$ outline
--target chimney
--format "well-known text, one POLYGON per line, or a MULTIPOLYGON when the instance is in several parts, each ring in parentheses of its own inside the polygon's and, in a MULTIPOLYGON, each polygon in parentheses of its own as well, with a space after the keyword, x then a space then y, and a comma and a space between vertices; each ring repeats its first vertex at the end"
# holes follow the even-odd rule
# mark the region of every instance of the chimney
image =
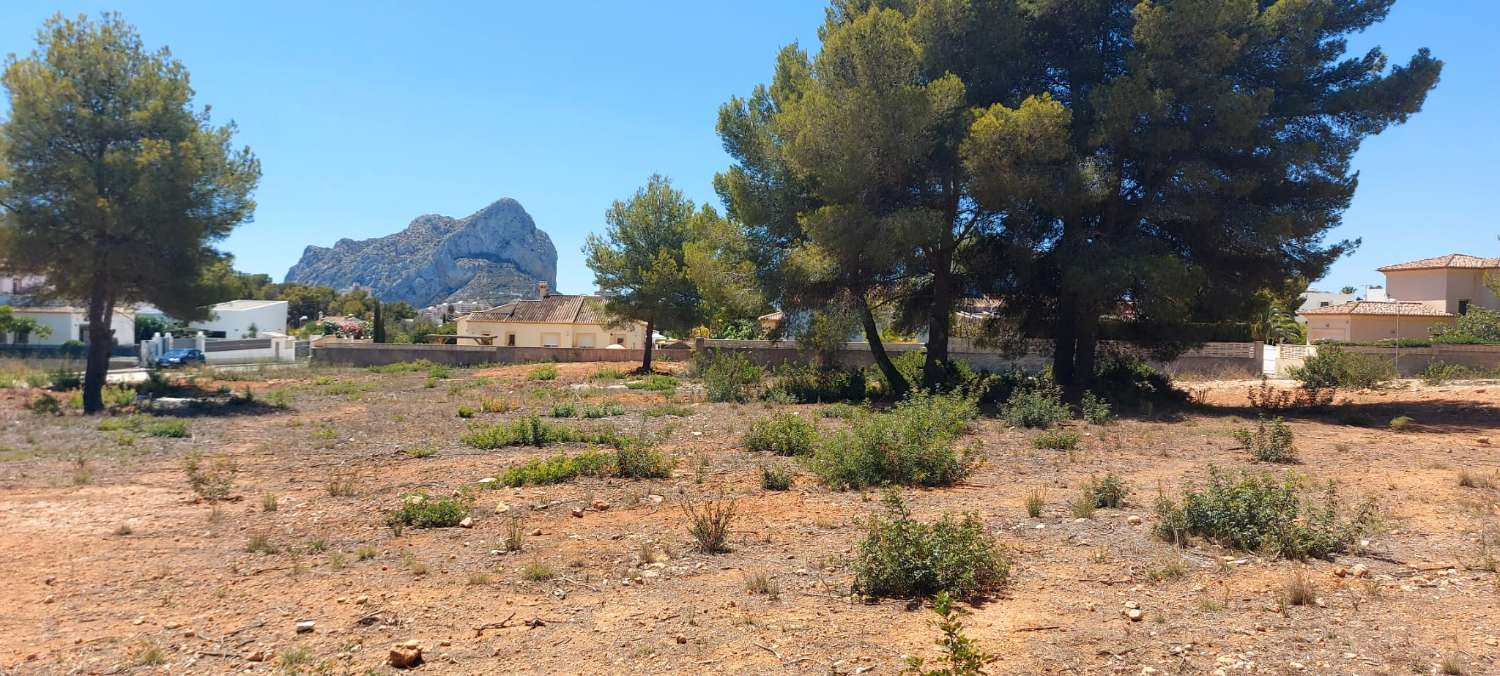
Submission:
POLYGON ((538 281, 537 285, 538 291, 538 299, 544 299, 548 296, 549 286, 547 281, 543 280, 544 281, 538 281))

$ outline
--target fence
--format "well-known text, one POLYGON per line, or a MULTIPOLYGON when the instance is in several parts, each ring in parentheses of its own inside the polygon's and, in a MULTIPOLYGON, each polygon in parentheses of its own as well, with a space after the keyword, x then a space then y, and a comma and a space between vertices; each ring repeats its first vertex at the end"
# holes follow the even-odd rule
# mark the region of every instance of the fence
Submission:
MULTIPOLYGON (((643 356, 641 350, 596 348, 560 348, 413 344, 381 344, 357 342, 324 342, 314 346, 311 352, 313 360, 319 363, 360 367, 380 365, 424 359, 436 363, 454 366, 467 366, 490 363, 501 364, 550 361, 565 362, 640 362, 643 356)), ((659 350, 655 354, 665 356, 681 351, 659 350)))
POLYGON ((153 364, 162 354, 173 349, 196 348, 204 353, 205 361, 215 363, 291 362, 296 360, 299 352, 306 353, 305 341, 299 341, 289 337, 277 337, 231 340, 210 340, 201 332, 194 336, 175 338, 169 335, 158 335, 139 344, 139 365, 146 366, 153 364), (305 346, 299 348, 299 342, 305 346))

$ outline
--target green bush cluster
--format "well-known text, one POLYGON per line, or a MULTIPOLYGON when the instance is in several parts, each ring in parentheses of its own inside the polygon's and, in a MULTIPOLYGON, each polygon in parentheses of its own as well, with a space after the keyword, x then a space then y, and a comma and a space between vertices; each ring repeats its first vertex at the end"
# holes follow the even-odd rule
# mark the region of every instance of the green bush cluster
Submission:
POLYGON ((1229 474, 1210 466, 1208 484, 1201 489, 1190 486, 1177 501, 1164 495, 1158 497, 1156 507, 1158 536, 1169 541, 1182 542, 1189 536, 1199 536, 1221 545, 1247 551, 1261 552, 1293 559, 1324 558, 1346 551, 1375 527, 1378 515, 1375 501, 1366 500, 1353 510, 1344 509, 1331 481, 1318 497, 1303 478, 1290 472, 1280 477, 1270 473, 1245 472, 1229 474))
POLYGON ((631 381, 626 384, 627 389, 663 392, 674 392, 679 382, 674 377, 663 374, 651 374, 639 380, 631 381))
POLYGON ((1293 433, 1280 417, 1269 420, 1261 416, 1254 429, 1238 428, 1232 431, 1233 437, 1247 449, 1258 461, 1278 463, 1296 463, 1297 454, 1293 441, 1293 433))
POLYGON ((555 380, 558 376, 558 367, 554 364, 543 364, 532 369, 528 374, 528 380, 535 381, 548 381, 555 380))
POLYGON ((430 378, 445 379, 451 375, 451 367, 446 365, 438 364, 426 359, 419 360, 398 362, 390 364, 371 366, 366 369, 371 373, 388 374, 404 373, 425 371, 430 378))
POLYGON ((778 379, 775 388, 784 392, 798 402, 811 403, 858 401, 865 399, 867 383, 863 370, 854 369, 826 368, 803 362, 788 362, 777 368, 778 379))
POLYGON ((1033 446, 1038 449, 1051 450, 1061 450, 1065 451, 1077 448, 1082 438, 1080 432, 1069 430, 1046 430, 1033 439, 1033 446))
POLYGON ((624 438, 612 429, 604 428, 587 430, 549 423, 534 414, 482 427, 473 428, 461 438, 466 445, 481 449, 493 449, 514 446, 542 446, 558 443, 593 443, 618 447, 624 443, 624 438))
POLYGON ((562 483, 580 476, 589 477, 617 476, 627 478, 669 478, 675 464, 671 458, 645 444, 637 443, 626 443, 613 452, 588 451, 573 455, 558 454, 545 458, 538 458, 508 469, 497 478, 498 484, 513 487, 562 483))
POLYGON ((407 526, 421 528, 457 527, 469 514, 471 507, 468 500, 459 497, 441 498, 435 499, 423 492, 404 496, 401 508, 388 517, 388 524, 395 526, 407 526))
POLYGON ((837 489, 850 489, 884 485, 912 485, 933 486, 953 484, 967 476, 976 462, 972 452, 955 449, 957 439, 977 416, 978 410, 974 401, 959 394, 935 395, 916 393, 885 413, 861 413, 854 418, 848 428, 826 437, 817 446, 810 463, 813 470, 830 486, 837 489))
POLYGON ((791 488, 793 481, 793 474, 789 469, 778 465, 761 465, 761 484, 764 489, 774 491, 784 491, 791 488))
POLYGON ((755 396, 764 376, 764 369, 752 362, 745 353, 733 350, 713 350, 695 356, 695 368, 704 381, 705 393, 708 399, 715 402, 746 402, 755 396))
POLYGON ((1060 393, 1055 386, 1037 386, 1016 391, 1006 402, 1001 409, 1001 416, 1011 426, 1046 429, 1068 419, 1071 415, 1068 406, 1061 401, 1060 393))
POLYGON ((799 456, 811 454, 817 441, 817 432, 815 426, 801 416, 794 413, 779 413, 754 421, 741 441, 749 451, 772 453, 785 456, 799 456))
POLYGON ((1102 478, 1091 478, 1089 482, 1085 487, 1085 493, 1094 506, 1098 508, 1118 508, 1124 505, 1131 490, 1121 477, 1113 473, 1108 473, 1102 478))
POLYGON ((1092 392, 1085 392, 1080 403, 1080 412, 1084 420, 1090 424, 1101 425, 1109 423, 1113 416, 1109 402, 1092 392))
POLYGON ((1004 552, 985 531, 983 523, 973 514, 958 515, 946 514, 936 522, 926 523, 914 520, 898 495, 893 492, 885 497, 883 513, 871 515, 865 525, 865 536, 857 547, 851 567, 854 573, 853 591, 875 597, 913 597, 945 592, 958 598, 971 598, 1000 586, 1008 577, 1010 564, 1004 552))
POLYGON ((1378 355, 1348 352, 1337 346, 1320 345, 1316 355, 1307 358, 1302 366, 1291 369, 1290 375, 1301 383, 1303 387, 1315 388, 1376 389, 1386 384, 1397 376, 1392 362, 1378 355))

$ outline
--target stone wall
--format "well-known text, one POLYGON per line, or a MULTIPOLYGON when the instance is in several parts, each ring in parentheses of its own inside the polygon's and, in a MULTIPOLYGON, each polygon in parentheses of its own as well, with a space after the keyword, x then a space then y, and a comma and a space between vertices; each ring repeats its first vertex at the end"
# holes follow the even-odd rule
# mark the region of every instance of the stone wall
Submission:
POLYGON ((1446 345, 1436 344, 1428 347, 1391 347, 1347 346, 1341 347, 1346 352, 1378 355, 1394 362, 1401 377, 1417 377, 1433 362, 1462 365, 1478 371, 1494 371, 1500 368, 1500 345, 1446 345))
MULTIPOLYGON (((642 358, 641 350, 590 348, 565 348, 400 344, 386 344, 338 342, 316 345, 312 351, 312 360, 324 364, 363 367, 424 359, 436 363, 459 366, 493 363, 502 364, 536 362, 640 362, 642 358)), ((658 357, 669 355, 675 351, 657 350, 658 357)))

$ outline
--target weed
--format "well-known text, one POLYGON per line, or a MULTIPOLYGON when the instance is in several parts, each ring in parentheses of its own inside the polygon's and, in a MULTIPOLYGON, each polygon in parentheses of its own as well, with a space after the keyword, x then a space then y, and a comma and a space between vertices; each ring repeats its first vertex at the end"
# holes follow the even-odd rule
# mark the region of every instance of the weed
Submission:
POLYGON ((1233 430, 1232 435, 1257 461, 1277 463, 1296 463, 1297 452, 1293 442, 1293 433, 1280 417, 1268 421, 1262 416, 1254 429, 1238 428, 1233 430))
POLYGON ((486 572, 480 571, 470 572, 467 578, 467 584, 471 586, 487 586, 493 582, 491 575, 486 572))
POLYGON ((1495 487, 1495 481, 1488 477, 1481 475, 1472 473, 1466 469, 1459 471, 1458 480, 1459 487, 1490 489, 1495 487))
POLYGON ((270 405, 279 409, 286 409, 291 406, 292 398, 290 392, 285 389, 268 390, 265 394, 265 401, 270 405))
POLYGON ((1272 386, 1266 377, 1262 376, 1259 386, 1248 388, 1247 395, 1249 403, 1261 413, 1291 410, 1308 410, 1325 408, 1333 403, 1337 391, 1336 387, 1311 386, 1305 385, 1294 390, 1286 390, 1272 386))
POLYGON ((437 449, 433 446, 429 444, 422 444, 405 449, 403 453, 409 457, 419 459, 432 457, 436 455, 437 449))
POLYGON ((24 405, 26 409, 37 415, 62 415, 62 409, 59 400, 51 395, 46 393, 42 393, 37 397, 30 400, 24 405))
POLYGON ((890 491, 885 497, 883 511, 870 516, 865 524, 865 537, 857 546, 853 564, 855 592, 875 597, 907 597, 945 592, 960 598, 970 598, 1001 585, 1009 574, 1009 562, 1000 548, 986 533, 982 522, 973 514, 958 516, 949 513, 932 523, 915 522, 897 493, 890 491))
POLYGON ((476 448, 489 449, 527 445, 540 447, 554 443, 582 442, 619 446, 625 442, 624 438, 609 428, 582 430, 545 422, 538 416, 532 415, 503 422, 487 427, 475 428, 461 438, 466 444, 476 448))
POLYGON ((627 376, 624 371, 616 367, 604 367, 592 374, 591 379, 596 380, 619 380, 623 379, 627 376))
POLYGON ((1299 568, 1293 572, 1284 580, 1280 600, 1283 606, 1304 606, 1313 604, 1316 599, 1316 589, 1306 575, 1304 571, 1299 568))
POLYGON ((278 497, 274 494, 267 493, 262 496, 261 507, 263 512, 273 512, 277 511, 279 506, 278 497))
POLYGON ((328 557, 328 563, 331 569, 336 571, 343 570, 347 565, 348 560, 346 555, 340 552, 331 552, 328 557))
POLYGON ((954 609, 952 597, 946 592, 939 592, 935 598, 933 611, 938 617, 934 624, 943 635, 935 642, 943 650, 942 668, 927 669, 925 659, 919 656, 907 657, 907 666, 900 673, 904 676, 977 676, 983 673, 986 666, 998 660, 998 656, 982 652, 971 638, 964 635, 958 609, 954 609))
POLYGON ((682 508, 689 521, 689 531, 701 552, 709 554, 728 552, 728 538, 738 503, 733 499, 721 498, 708 500, 697 506, 685 499, 682 503, 682 508))
POLYGON ((1090 519, 1094 516, 1097 506, 1095 499, 1089 491, 1085 490, 1069 502, 1069 509, 1074 518, 1090 519))
POLYGON ((1156 560, 1148 569, 1146 573, 1148 578, 1154 582, 1159 582, 1180 579, 1187 576, 1189 571, 1185 563, 1177 556, 1164 556, 1156 560))
POLYGON ((269 536, 262 534, 252 536, 246 545, 245 552, 256 554, 276 554, 280 549, 270 541, 269 536))
POLYGON ((307 542, 306 547, 307 552, 313 554, 319 554, 327 551, 328 547, 327 539, 321 538, 316 538, 307 542))
POLYGON ((548 381, 555 380, 558 376, 558 370, 556 365, 551 363, 538 366, 532 369, 528 374, 527 379, 533 381, 548 381))
POLYGON ((141 639, 129 651, 128 667, 140 667, 159 666, 166 663, 166 652, 156 643, 146 639, 141 639))
POLYGON ((516 409, 516 404, 509 399, 482 397, 480 401, 480 406, 481 410, 487 413, 506 413, 516 409))
POLYGON ((614 460, 609 454, 591 451, 572 456, 560 454, 542 459, 534 459, 518 466, 507 469, 498 479, 498 483, 508 486, 541 485, 560 483, 581 476, 606 476, 615 473, 614 460))
POLYGON ((476 409, 462 404, 457 407, 456 411, 458 418, 468 419, 473 417, 477 413, 476 409))
POLYGON ((1397 376, 1390 361, 1377 355, 1347 352, 1336 346, 1325 345, 1319 347, 1317 354, 1305 360, 1304 364, 1291 370, 1290 375, 1305 387, 1318 388, 1372 389, 1381 387, 1397 376))
POLYGON ((115 535, 120 536, 130 536, 133 532, 132 527, 125 523, 120 523, 117 527, 114 532, 115 535))
POLYGON ((523 532, 524 520, 521 516, 514 516, 507 521, 502 544, 504 552, 519 552, 523 550, 524 530, 523 532))
POLYGON ((1046 430, 1033 439, 1033 446, 1038 449, 1067 451, 1075 449, 1081 441, 1081 434, 1075 431, 1067 430, 1046 430))
POLYGON ((639 380, 629 382, 625 385, 629 389, 663 392, 674 392, 678 384, 677 380, 671 376, 660 374, 651 374, 639 380))
POLYGON ((325 483, 325 488, 329 496, 334 497, 352 497, 356 494, 357 478, 353 473, 347 473, 333 472, 325 483))
POLYGON ((866 411, 862 407, 844 403, 835 403, 818 409, 818 414, 822 417, 826 418, 847 419, 853 418, 866 411))
POLYGON ((388 523, 394 526, 410 526, 422 528, 456 527, 469 513, 471 507, 467 500, 456 498, 434 498, 422 493, 407 495, 403 500, 401 508, 388 517, 388 523))
POLYGON ((566 418, 571 418, 576 416, 578 412, 577 406, 571 402, 566 402, 555 405, 551 412, 551 417, 566 418))
POLYGON ((764 572, 758 572, 745 576, 745 588, 748 593, 754 595, 763 595, 774 601, 779 599, 781 590, 780 584, 775 578, 764 572))
POLYGON ((1389 420, 1388 427, 1391 431, 1400 432, 1411 431, 1413 428, 1414 420, 1408 416, 1402 415, 1389 420))
POLYGON ((1045 504, 1045 488, 1036 488, 1029 490, 1025 498, 1025 510, 1028 517, 1035 518, 1039 517, 1045 504))
POLYGON ((378 553, 376 546, 365 544, 356 548, 355 553, 356 560, 361 561, 369 560, 375 558, 378 553))
POLYGON ((227 498, 233 490, 233 482, 239 468, 233 459, 226 455, 219 455, 206 460, 200 451, 194 449, 185 456, 183 463, 183 469, 191 489, 202 498, 211 502, 227 498))
POLYGON ((630 478, 669 478, 675 465, 675 460, 641 442, 624 443, 616 452, 616 465, 619 476, 630 478))
POLYGON ((784 467, 764 465, 761 468, 761 484, 764 489, 775 491, 786 491, 792 486, 793 480, 792 472, 784 467))
POLYGON ((785 456, 798 456, 811 454, 817 439, 816 429, 812 423, 793 413, 780 413, 753 421, 748 432, 743 437, 742 442, 748 450, 756 452, 768 452, 785 456))
POLYGON ((595 404, 585 405, 581 411, 582 418, 593 419, 623 415, 626 412, 624 406, 618 402, 612 401, 608 401, 595 404))
POLYGON ((521 572, 521 576, 525 581, 538 582, 545 581, 553 579, 556 575, 554 569, 549 565, 543 562, 537 561, 532 561, 523 566, 521 572))

